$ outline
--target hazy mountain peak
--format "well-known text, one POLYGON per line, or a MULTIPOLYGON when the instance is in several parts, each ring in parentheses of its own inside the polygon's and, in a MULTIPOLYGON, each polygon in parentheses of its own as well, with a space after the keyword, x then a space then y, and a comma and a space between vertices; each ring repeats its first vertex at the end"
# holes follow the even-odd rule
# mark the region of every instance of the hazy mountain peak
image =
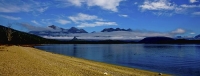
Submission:
POLYGON ((194 37, 196 39, 200 39, 200 34, 194 37))
POLYGON ((54 29, 54 30, 58 28, 54 25, 48 26, 50 28, 54 29))
POLYGON ((111 28, 106 28, 101 31, 102 32, 107 32, 120 31, 132 31, 132 29, 128 28, 130 29, 126 29, 116 28, 117 29, 111 28))

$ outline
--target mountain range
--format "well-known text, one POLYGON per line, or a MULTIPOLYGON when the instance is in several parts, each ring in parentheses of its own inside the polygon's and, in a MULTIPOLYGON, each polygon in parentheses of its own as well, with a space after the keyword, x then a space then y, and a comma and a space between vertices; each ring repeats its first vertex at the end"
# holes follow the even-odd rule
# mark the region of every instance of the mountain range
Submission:
MULTIPOLYGON (((127 37, 128 36, 129 37, 133 36, 135 34, 130 35, 127 35, 129 32, 131 34, 131 32, 135 32, 133 30, 129 28, 129 29, 113 28, 106 28, 104 29, 100 32, 96 32, 94 31, 90 33, 89 34, 86 30, 77 28, 76 27, 72 27, 68 29, 61 28, 54 25, 52 25, 47 27, 49 28, 48 30, 38 31, 31 31, 28 33, 32 34, 44 37, 44 36, 49 37, 70 37, 79 36, 77 37, 81 36, 85 37, 94 36, 96 38, 101 36, 101 37, 103 36, 110 37, 114 36, 111 34, 121 33, 126 34, 126 35, 126 36, 123 35, 119 35, 118 37, 123 36, 123 37, 127 37)), ((200 39, 200 35, 198 35, 193 38, 194 39, 200 39)), ((149 37, 151 36, 146 36, 149 37)))
POLYGON ((111 28, 106 28, 104 29, 100 32, 108 32, 121 31, 132 31, 132 29, 128 28, 130 29, 126 29, 116 28, 117 29, 111 28))
POLYGON ((38 31, 31 31, 28 33, 40 36, 65 36, 66 34, 73 33, 89 33, 83 29, 79 29, 74 27, 69 28, 71 29, 66 29, 58 27, 54 25, 49 26, 47 27, 51 29, 52 30, 38 31))
MULTIPOLYGON (((79 29, 75 27, 72 27, 68 29, 61 28, 54 25, 49 26, 47 27, 51 29, 49 30, 47 30, 43 31, 45 30, 41 31, 31 31, 28 33, 40 36, 55 36, 53 37, 58 36, 66 36, 68 34, 75 34, 80 33, 78 34, 83 33, 89 33, 83 29, 79 29)), ((122 31, 129 31, 129 32, 133 30, 129 28, 130 29, 126 29, 116 28, 117 29, 111 28, 106 28, 101 31, 102 32, 107 32, 122 31)), ((91 32, 94 33, 96 32, 91 32)))
MULTIPOLYGON (((125 43, 137 43, 154 44, 200 44, 200 40, 195 40, 179 39, 175 39, 167 37, 147 37, 141 40, 136 42, 137 41, 129 40, 95 40, 97 41, 89 40, 89 41, 87 40, 77 39, 75 35, 72 40, 66 41, 61 41, 50 39, 46 39, 39 36, 30 34, 25 32, 23 32, 16 30, 10 28, 12 32, 12 39, 9 41, 6 34, 6 31, 8 28, 1 25, 0 26, 0 44, 50 44, 54 43, 58 44, 62 43, 67 44, 116 44, 120 43, 118 44, 125 43)), ((51 28, 57 29, 57 27, 50 26, 53 27, 51 28)), ((200 35, 197 35, 196 38, 199 38, 200 35)), ((76 29, 74 28, 73 28, 71 29, 76 29)))

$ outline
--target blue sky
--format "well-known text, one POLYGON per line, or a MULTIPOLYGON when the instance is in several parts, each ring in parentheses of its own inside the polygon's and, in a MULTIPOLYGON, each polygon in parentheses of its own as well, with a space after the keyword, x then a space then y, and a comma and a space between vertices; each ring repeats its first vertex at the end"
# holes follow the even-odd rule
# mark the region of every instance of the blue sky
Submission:
POLYGON ((96 31, 100 31, 105 28, 117 28, 117 27, 126 29, 130 28, 134 30, 163 33, 175 33, 178 35, 190 36, 194 36, 200 33, 199 26, 200 28, 200 0, 0 0, 0 25, 6 25, 9 23, 13 23, 12 27, 19 30, 26 31, 34 30, 28 27, 21 26, 21 24, 26 24, 33 27, 46 27, 50 25, 55 25, 60 27, 65 28, 75 27, 82 28, 89 32, 96 31))

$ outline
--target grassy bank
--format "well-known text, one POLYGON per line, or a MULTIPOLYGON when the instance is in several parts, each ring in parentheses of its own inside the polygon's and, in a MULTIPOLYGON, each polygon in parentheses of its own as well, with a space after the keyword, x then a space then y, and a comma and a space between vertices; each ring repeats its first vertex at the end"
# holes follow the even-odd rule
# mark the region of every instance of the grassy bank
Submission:
MULTIPOLYGON (((104 75, 113 76, 158 76, 159 73, 147 71, 136 69, 123 67, 114 65, 97 62, 72 57, 55 54, 43 51, 33 48, 29 47, 13 46, 0 46, 0 76, 27 76, 31 75, 44 76, 100 76, 104 75)), ((161 76, 165 76, 167 75, 163 75, 161 76)))

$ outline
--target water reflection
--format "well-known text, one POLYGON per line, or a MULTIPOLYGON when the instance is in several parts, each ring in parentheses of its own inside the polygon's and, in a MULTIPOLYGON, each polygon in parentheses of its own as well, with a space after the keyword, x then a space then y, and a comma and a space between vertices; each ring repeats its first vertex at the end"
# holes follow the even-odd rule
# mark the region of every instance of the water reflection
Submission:
POLYGON ((73 44, 73 56, 76 56, 77 54, 77 44, 73 44))

